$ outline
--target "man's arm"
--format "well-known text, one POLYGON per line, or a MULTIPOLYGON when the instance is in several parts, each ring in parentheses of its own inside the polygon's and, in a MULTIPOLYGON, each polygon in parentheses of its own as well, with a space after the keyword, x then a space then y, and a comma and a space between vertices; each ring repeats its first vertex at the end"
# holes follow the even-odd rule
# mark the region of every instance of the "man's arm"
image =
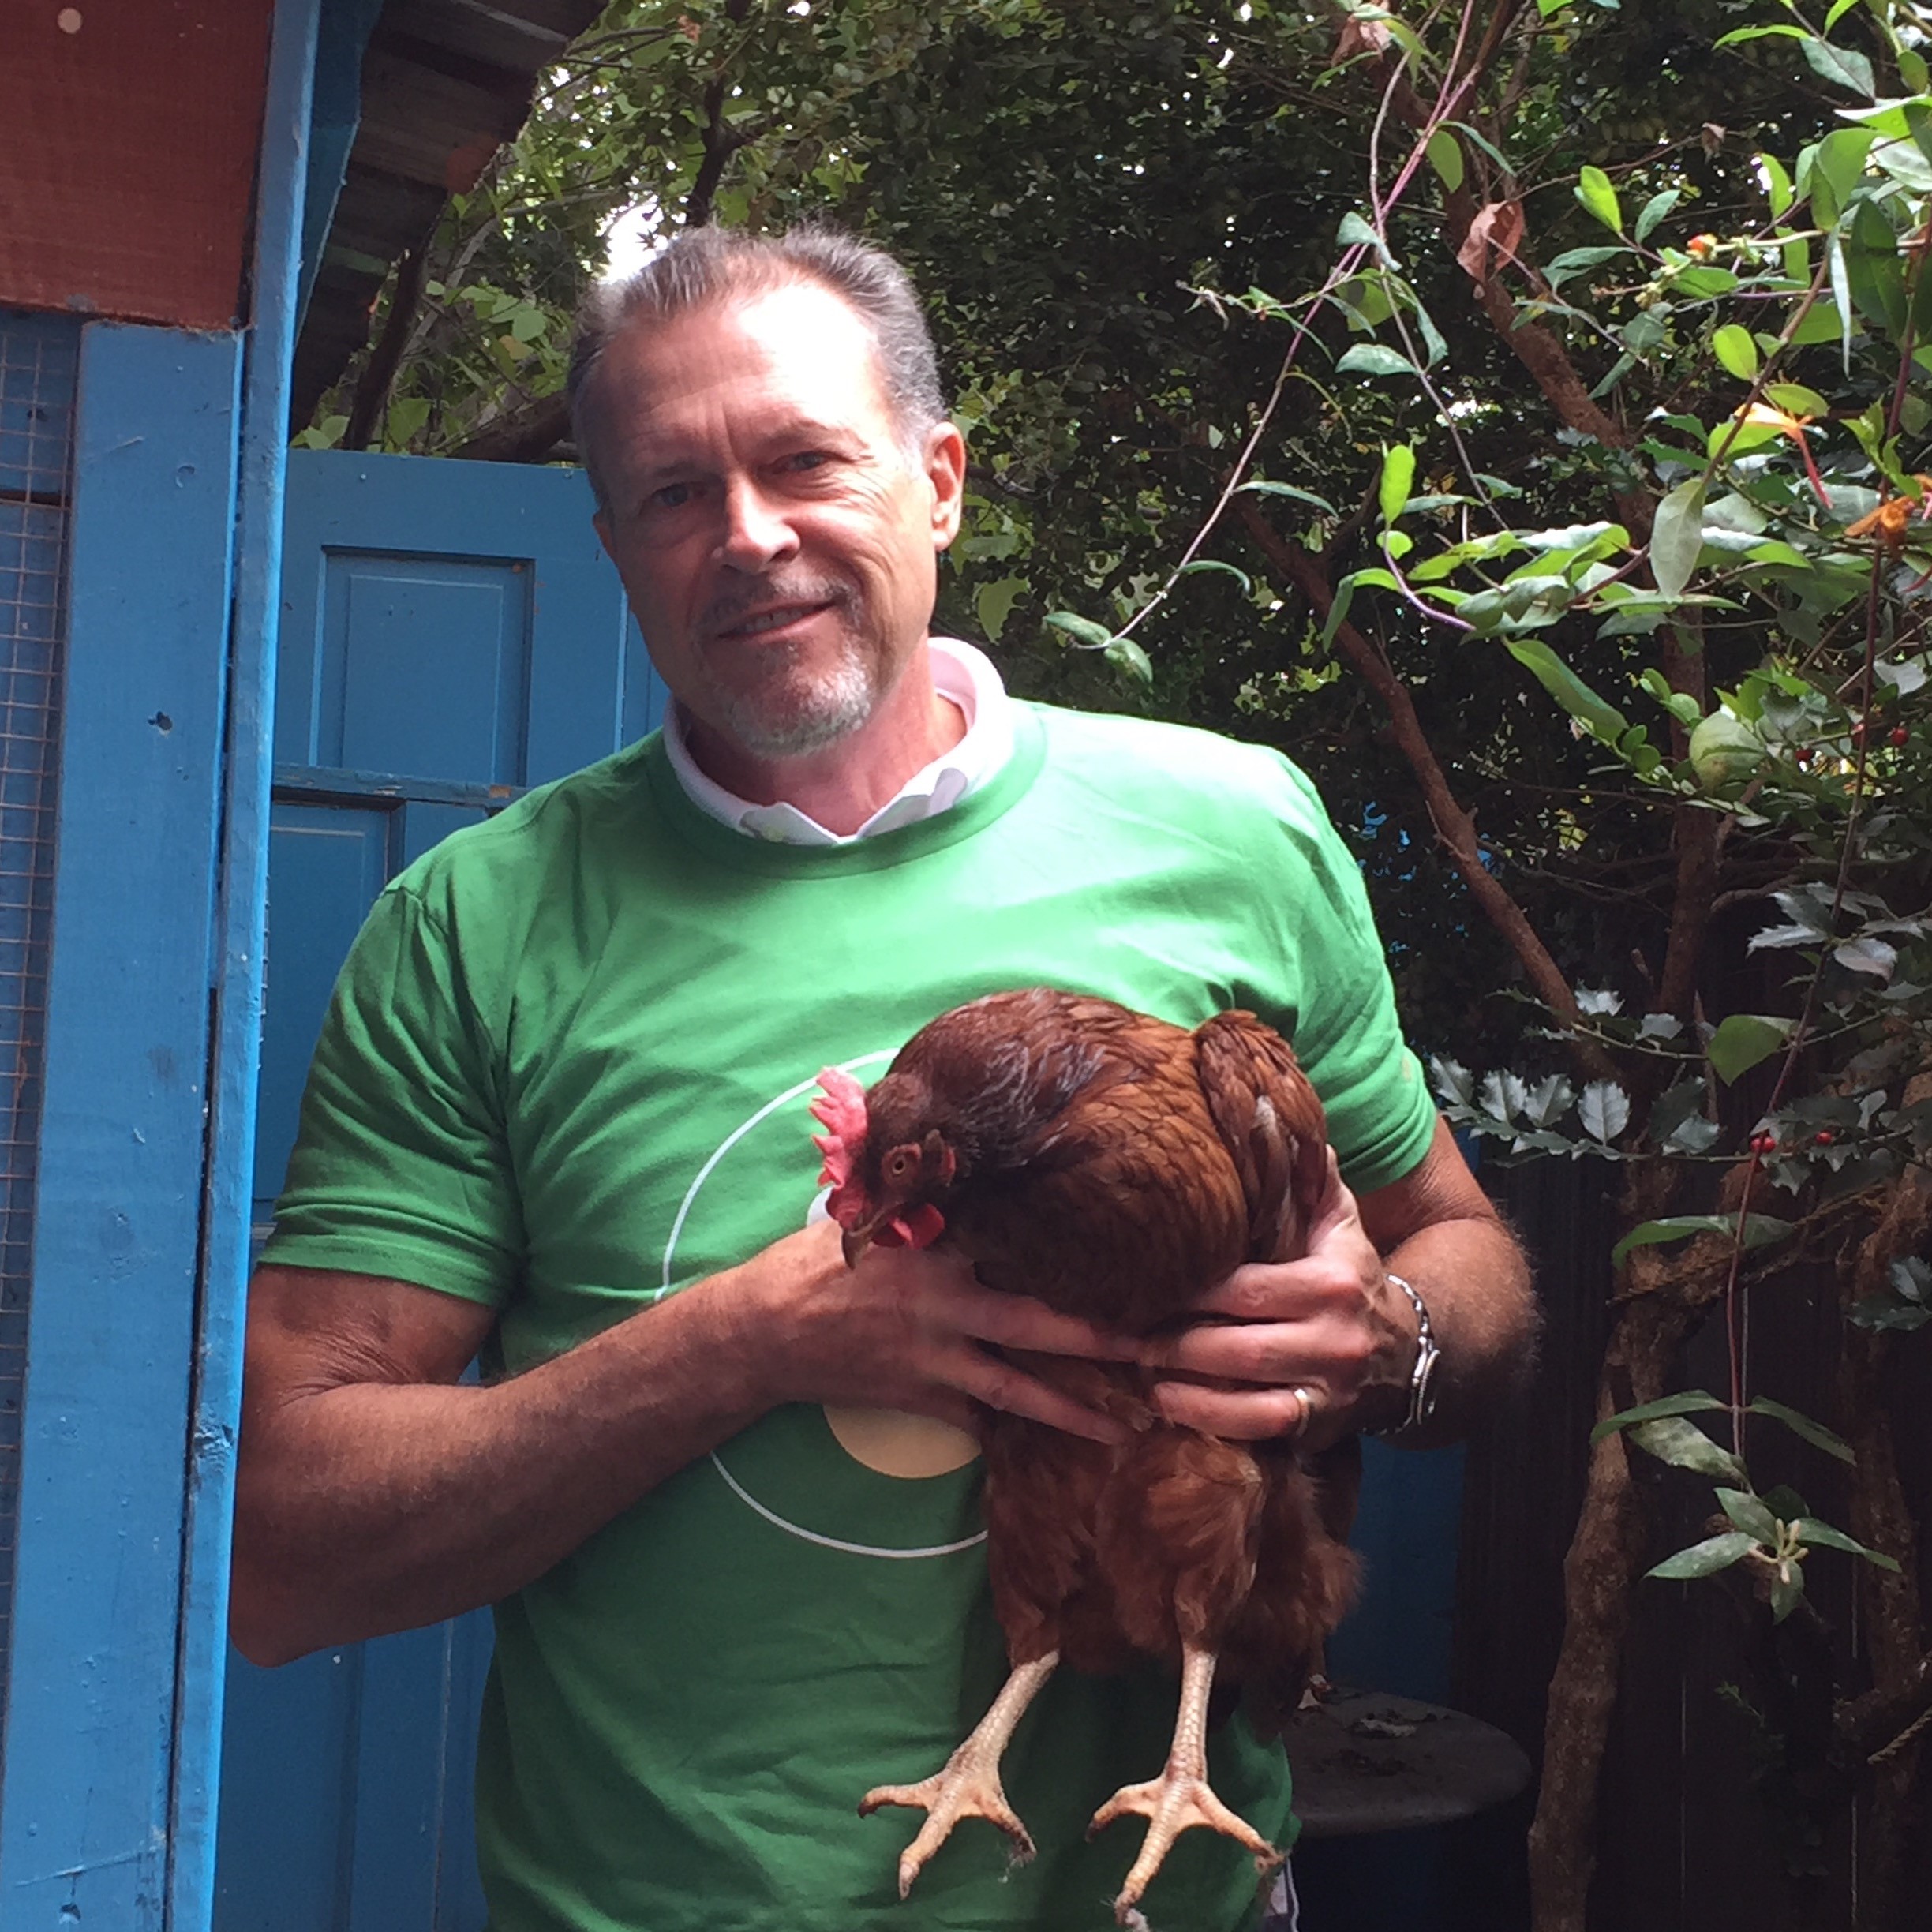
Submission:
POLYGON ((1432 1383, 1436 1411, 1429 1425, 1401 1434, 1404 1446, 1428 1447, 1466 1436, 1521 1380, 1531 1363, 1538 1322, 1527 1262, 1518 1242, 1472 1176, 1447 1128, 1439 1118, 1431 1148, 1410 1174, 1357 1200, 1335 1178, 1301 1260, 1245 1265, 1196 1305, 1207 1320, 1145 1353, 1151 1365, 1249 1385, 1229 1391, 1178 1381, 1159 1384, 1158 1402, 1167 1417, 1227 1436, 1258 1440, 1296 1430, 1302 1421, 1302 1388, 1312 1401, 1305 1438, 1318 1448, 1354 1430, 1390 1428, 1403 1421, 1417 1346, 1417 1320, 1411 1303, 1387 1278, 1391 1272, 1410 1282, 1425 1304, 1440 1356, 1432 1383))
POLYGON ((968 1425, 980 1403, 1107 1440, 1119 1429, 981 1346, 1120 1357, 1127 1347, 1087 1324, 979 1287, 957 1256, 872 1249, 854 1270, 844 1266, 837 1227, 827 1222, 786 1238, 741 1265, 691 1286, 525 1373, 488 1387, 458 1381, 496 1319, 490 1309, 417 1286, 364 1275, 268 1266, 251 1285, 230 1623, 238 1648, 258 1664, 282 1663, 316 1648, 424 1624, 496 1601, 534 1580, 648 1491, 780 1403, 799 1400, 898 1408, 968 1425))

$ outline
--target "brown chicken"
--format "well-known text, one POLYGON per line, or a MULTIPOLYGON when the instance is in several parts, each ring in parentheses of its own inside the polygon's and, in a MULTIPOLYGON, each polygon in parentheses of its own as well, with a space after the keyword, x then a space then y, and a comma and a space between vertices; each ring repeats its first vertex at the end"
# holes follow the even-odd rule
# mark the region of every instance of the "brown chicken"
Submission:
MULTIPOLYGON (((1198 1296, 1245 1260, 1295 1258, 1327 1183, 1322 1107, 1284 1040, 1247 1013, 1224 1013, 1191 1032, 1097 998, 1039 989, 986 997, 940 1017, 913 1037, 870 1094, 836 1069, 821 1075, 821 1148, 848 1261, 870 1244, 956 1246, 987 1286, 1141 1335, 1180 1324, 1198 1296)), ((1209 1788, 1204 1752, 1211 1686, 1237 1684, 1263 1735, 1279 1732, 1354 1588, 1355 1560, 1342 1542, 1354 1499, 1350 1450, 1320 1483, 1289 1443, 1228 1442, 1164 1422, 1147 1398, 1154 1374, 1136 1365, 1024 1355, 1029 1372, 1130 1426, 1129 1440, 1110 1447, 1002 1412, 988 1417, 984 1439, 988 1564, 1012 1675, 985 1718, 934 1777, 868 1792, 859 1810, 911 1805, 929 1814, 899 1866, 901 1896, 960 1818, 980 1816, 1007 1832, 1023 1861, 1034 1846, 1003 1795, 998 1763, 1020 1715, 1058 1664, 1110 1674, 1140 1653, 1174 1661, 1181 1672, 1179 1713, 1167 1765, 1153 1781, 1122 1787, 1095 1814, 1091 1831, 1132 1812, 1150 1820, 1144 1845, 1114 1904, 1124 1925, 1181 1831, 1204 1825, 1236 1839, 1267 1869, 1281 1855, 1209 1788)))

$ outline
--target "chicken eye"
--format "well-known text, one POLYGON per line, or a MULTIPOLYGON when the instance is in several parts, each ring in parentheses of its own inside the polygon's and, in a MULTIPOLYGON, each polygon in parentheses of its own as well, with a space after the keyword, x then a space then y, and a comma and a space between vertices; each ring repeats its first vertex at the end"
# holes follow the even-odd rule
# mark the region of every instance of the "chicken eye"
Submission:
POLYGON ((893 1148, 886 1157, 882 1166, 885 1176, 889 1181, 899 1182, 909 1179, 917 1171, 919 1163, 917 1151, 908 1145, 893 1148))

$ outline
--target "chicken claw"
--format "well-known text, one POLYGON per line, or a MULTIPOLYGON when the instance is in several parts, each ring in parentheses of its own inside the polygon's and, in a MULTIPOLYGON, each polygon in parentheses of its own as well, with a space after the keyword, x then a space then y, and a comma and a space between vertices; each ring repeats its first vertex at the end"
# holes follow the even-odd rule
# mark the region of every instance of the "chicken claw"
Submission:
POLYGON ((1215 1661, 1211 1653, 1189 1646, 1184 1649, 1183 1675, 1179 1712, 1169 1760, 1158 1779, 1123 1788, 1097 1810, 1088 1828, 1089 1838, 1119 1818, 1133 1813, 1151 1821, 1143 1847, 1114 1904, 1116 1923, 1124 1927, 1134 1922, 1134 1910, 1178 1836, 1189 1828, 1206 1827, 1234 1839, 1255 1855, 1258 1869, 1264 1871, 1281 1863, 1283 1854, 1217 1797, 1207 1780, 1204 1740, 1206 1710, 1215 1661))
POLYGON ((1035 1848, 1030 1835, 1006 1801, 999 1776, 999 1762, 1017 1720, 1058 1663, 1057 1653, 1017 1667, 984 1717, 938 1772, 914 1784, 882 1786, 868 1792, 857 1808, 863 1817, 888 1804, 925 1809, 928 1817, 898 1863, 898 1890, 904 1900, 919 1872, 963 1817, 979 1817, 994 1823, 1013 1841, 1013 1863, 1022 1865, 1034 1858, 1035 1848))

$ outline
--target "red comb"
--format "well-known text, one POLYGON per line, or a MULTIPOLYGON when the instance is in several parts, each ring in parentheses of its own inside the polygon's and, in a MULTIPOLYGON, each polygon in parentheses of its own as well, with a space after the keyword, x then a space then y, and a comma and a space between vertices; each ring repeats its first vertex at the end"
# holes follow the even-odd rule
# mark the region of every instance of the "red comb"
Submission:
POLYGON ((855 1153, 866 1135, 867 1121, 864 1088, 856 1078, 841 1069, 827 1066, 818 1076, 822 1095, 811 1103, 810 1111, 829 1131, 812 1138, 824 1157, 824 1166, 819 1178, 821 1184, 843 1186, 851 1179, 855 1153))

